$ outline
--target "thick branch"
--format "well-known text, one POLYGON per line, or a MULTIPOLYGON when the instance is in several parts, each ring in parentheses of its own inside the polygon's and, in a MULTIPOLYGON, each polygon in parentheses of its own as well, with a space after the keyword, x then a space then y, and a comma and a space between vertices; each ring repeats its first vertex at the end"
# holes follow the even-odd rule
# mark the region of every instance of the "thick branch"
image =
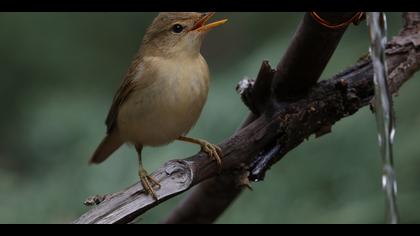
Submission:
MULTIPOLYGON (((242 99, 252 112, 240 128, 244 127, 253 121, 266 110, 271 105, 272 99, 272 92, 276 93, 278 98, 282 100, 287 100, 296 99, 304 95, 307 90, 315 84, 328 62, 333 52, 337 46, 346 28, 335 30, 325 27, 318 23, 306 12, 287 50, 282 59, 277 66, 277 70, 272 70, 267 61, 264 61, 254 83, 249 84, 247 80, 239 84, 237 89, 240 94, 242 99)), ((241 192, 242 188, 234 187, 230 184, 222 185, 226 183, 241 182, 241 177, 246 173, 241 173, 237 176, 231 175, 222 175, 208 181, 213 183, 199 186, 195 188, 167 219, 164 223, 189 223, 196 222, 198 218, 201 223, 211 223, 218 217, 241 192), (219 184, 217 189, 207 187, 219 184), (226 199, 226 192, 229 192, 230 198, 226 199)), ((352 17, 355 12, 334 12, 332 13, 324 12, 319 15, 330 22, 335 23, 343 22, 352 17)))
MULTIPOLYGON (((363 61, 327 81, 322 81, 313 88, 306 97, 279 107, 272 111, 264 113, 248 125, 229 138, 220 145, 223 151, 224 157, 223 172, 228 173, 240 166, 245 167, 265 148, 275 143, 281 147, 281 157, 295 147, 312 134, 316 134, 326 126, 330 126, 342 118, 352 114, 369 103, 373 96, 372 71, 371 64, 367 61, 363 61)), ((197 184, 218 175, 218 166, 202 152, 192 157, 182 160, 169 161, 152 175, 160 181, 162 186, 157 192, 159 200, 155 201, 143 192, 142 186, 138 183, 120 192, 107 195, 101 203, 77 219, 74 223, 127 223, 154 206, 170 198, 183 192, 197 184)), ((419 32, 411 32, 411 34, 400 38, 393 42, 387 50, 388 54, 387 62, 390 73, 390 86, 395 92, 415 71, 419 70, 420 50, 412 43, 405 43, 408 37, 414 37, 413 33, 419 32)), ((233 183, 239 185, 244 183, 233 183)))
MULTIPOLYGON (((347 27, 340 29, 330 29, 320 24, 308 13, 306 13, 296 33, 282 59, 277 66, 272 88, 276 97, 281 101, 290 100, 294 100, 306 94, 308 90, 317 82, 324 69, 328 63, 347 27)), ((331 13, 318 13, 330 22, 341 22, 345 21, 353 16, 356 12, 335 12, 331 13)))
MULTIPOLYGON (((417 49, 420 45, 420 13, 416 12, 407 12, 403 14, 405 22, 404 27, 398 36, 394 37, 392 41, 388 43, 386 47, 390 50, 387 51, 388 56, 398 53, 401 49, 397 46, 410 45, 417 49)), ((266 155, 259 155, 251 166, 250 177, 251 180, 259 179, 263 179, 267 170, 287 153, 284 149, 278 146, 274 146, 266 155)), ((417 70, 419 62, 415 55, 415 51, 412 51, 406 62, 399 65, 392 71, 391 71, 389 76, 392 78, 389 82, 390 90, 392 93, 396 93, 399 87, 417 70)), ((318 137, 330 132, 331 132, 331 125, 326 125, 319 130, 315 135, 318 137)))

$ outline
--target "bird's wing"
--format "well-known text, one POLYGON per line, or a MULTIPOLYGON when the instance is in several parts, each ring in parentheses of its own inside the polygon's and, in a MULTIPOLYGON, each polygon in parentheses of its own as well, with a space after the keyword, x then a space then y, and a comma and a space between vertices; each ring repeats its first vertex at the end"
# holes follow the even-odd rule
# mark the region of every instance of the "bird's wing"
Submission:
POLYGON ((134 79, 139 70, 139 66, 142 60, 140 55, 138 54, 135 58, 130 66, 126 75, 115 95, 112 104, 105 122, 107 126, 107 133, 109 134, 113 131, 116 126, 117 118, 119 109, 123 103, 127 100, 131 93, 134 89, 136 87, 134 79))

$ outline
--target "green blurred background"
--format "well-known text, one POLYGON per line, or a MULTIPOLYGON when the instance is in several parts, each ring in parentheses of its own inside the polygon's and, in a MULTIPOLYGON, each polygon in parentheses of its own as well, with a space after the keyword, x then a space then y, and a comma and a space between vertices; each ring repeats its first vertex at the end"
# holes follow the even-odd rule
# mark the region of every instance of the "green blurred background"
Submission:
MULTIPOLYGON (((126 146, 117 151, 109 160, 98 166, 88 166, 87 161, 105 133, 104 123, 112 98, 136 51, 144 31, 156 13, 0 13, 0 111, 0 223, 69 223, 90 208, 82 205, 87 196, 117 191, 137 181, 137 160, 135 151, 126 146)), ((253 183, 254 191, 247 191, 219 218, 218 223, 384 223, 384 195, 381 189, 381 163, 378 150, 375 120, 369 109, 365 108, 353 116, 341 121, 333 127, 333 133, 318 139, 311 139, 291 152, 268 172, 265 182, 253 183)), ((219 143, 236 129, 247 113, 234 89, 237 82, 245 76, 255 77, 262 61, 266 59, 274 66, 282 56, 301 18, 304 13, 218 13, 216 18, 228 17, 230 22, 207 35, 202 52, 208 62, 212 75, 212 82, 208 100, 199 122, 189 135, 219 143)), ((395 159, 398 182, 398 202, 403 223, 420 223, 420 110, 418 110, 420 78, 417 76, 404 85, 395 101, 397 120, 397 131, 395 141, 395 159)), ((367 51, 369 44, 365 22, 357 26, 350 26, 322 77, 327 78, 353 64, 367 51)), ((197 146, 176 142, 165 147, 145 149, 144 163, 151 172, 170 159, 187 157, 199 151, 197 146)), ((141 217, 140 223, 156 223, 163 219, 184 196, 179 196, 151 210, 141 217)), ((402 24, 401 14, 388 13, 389 36, 397 34, 402 24)))

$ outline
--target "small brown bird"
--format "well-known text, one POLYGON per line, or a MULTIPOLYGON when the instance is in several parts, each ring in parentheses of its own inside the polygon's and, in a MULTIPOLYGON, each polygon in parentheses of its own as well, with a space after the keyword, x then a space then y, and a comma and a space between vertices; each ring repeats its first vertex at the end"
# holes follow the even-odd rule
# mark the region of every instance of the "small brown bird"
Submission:
POLYGON ((204 140, 190 138, 184 136, 193 126, 198 119, 207 98, 210 77, 207 63, 200 53, 202 42, 205 35, 209 30, 226 22, 227 19, 208 24, 206 23, 215 13, 173 12, 166 12, 158 15, 147 30, 139 50, 126 75, 114 97, 113 102, 106 120, 107 134, 91 158, 90 163, 100 163, 106 159, 124 143, 133 144, 137 150, 139 163, 139 176, 145 191, 155 199, 157 199, 153 186, 161 187, 157 180, 148 175, 142 164, 141 154, 143 146, 158 146, 167 144, 175 140, 180 140, 200 145, 202 150, 221 164, 221 151, 219 147, 204 140))

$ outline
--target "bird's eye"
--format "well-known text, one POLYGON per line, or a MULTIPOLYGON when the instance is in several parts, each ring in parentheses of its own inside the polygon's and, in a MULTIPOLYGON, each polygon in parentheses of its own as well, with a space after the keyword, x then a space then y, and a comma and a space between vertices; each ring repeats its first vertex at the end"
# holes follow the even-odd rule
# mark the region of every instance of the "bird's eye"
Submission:
POLYGON ((183 26, 179 24, 175 24, 174 26, 173 24, 172 31, 175 33, 179 33, 183 31, 184 27, 183 26))

